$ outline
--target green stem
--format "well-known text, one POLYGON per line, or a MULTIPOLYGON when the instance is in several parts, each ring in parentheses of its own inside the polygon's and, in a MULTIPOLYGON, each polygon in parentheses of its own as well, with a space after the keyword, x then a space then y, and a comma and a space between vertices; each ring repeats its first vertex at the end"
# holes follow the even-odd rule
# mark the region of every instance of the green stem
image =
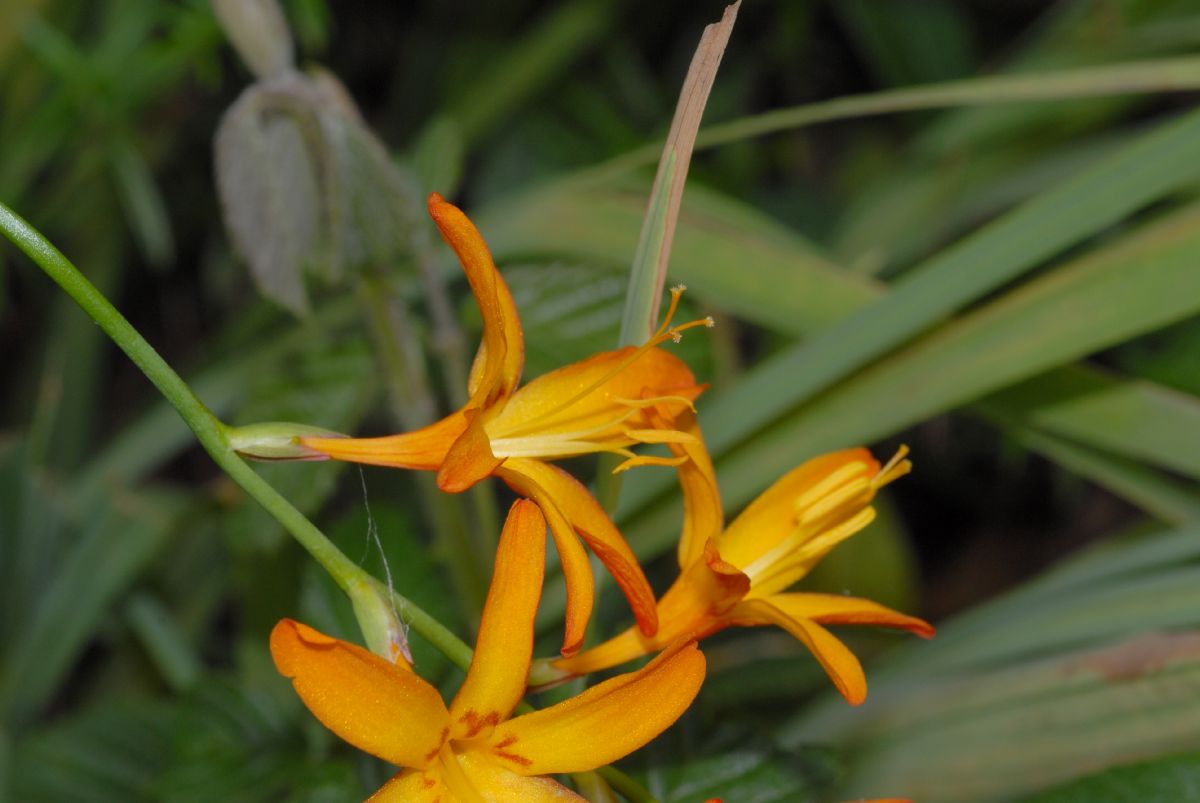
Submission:
MULTIPOLYGON (((249 495, 261 504, 331 575, 344 591, 355 581, 377 582, 348 558, 314 525, 229 448, 225 427, 153 348, 72 263, 34 228, 4 204, 0 202, 0 231, 60 286, 101 328, 150 380, 175 409, 216 463, 249 495)), ((394 593, 395 599, 416 631, 440 649, 448 648, 447 656, 458 663, 467 647, 430 616, 410 601, 394 593)))
POLYGON ((609 784, 613 789, 621 794, 631 803, 660 803, 657 799, 637 781, 627 774, 613 766, 599 767, 595 772, 609 784))
MULTIPOLYGON (((214 416, 192 390, 110 302, 45 237, 4 204, 0 202, 0 231, 66 292, 85 311, 148 378, 176 410, 212 458, 247 494, 257 501, 326 569, 344 591, 359 581, 369 583, 381 594, 389 594, 406 622, 463 671, 469 668, 473 650, 440 622, 410 600, 379 582, 346 557, 320 530, 229 448, 226 426, 214 416)), ((602 777, 634 803, 654 803, 655 799, 633 779, 611 766, 596 770, 602 777)))

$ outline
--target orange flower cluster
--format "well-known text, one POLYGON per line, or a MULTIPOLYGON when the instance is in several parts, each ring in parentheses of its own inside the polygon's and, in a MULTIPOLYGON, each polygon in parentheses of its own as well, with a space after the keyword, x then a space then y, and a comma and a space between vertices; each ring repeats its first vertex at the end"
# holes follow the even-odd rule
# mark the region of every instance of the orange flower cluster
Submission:
POLYGON ((461 211, 435 194, 429 198, 430 215, 462 264, 483 318, 483 337, 469 380, 465 407, 421 430, 378 438, 301 437, 304 448, 327 458, 437 472, 438 486, 446 492, 459 493, 490 475, 500 478, 521 497, 509 512, 499 543, 474 655, 466 678, 450 705, 402 657, 384 658, 291 620, 280 621, 271 635, 271 655, 312 713, 344 740, 403 769, 371 799, 401 801, 535 801, 579 798, 546 775, 593 770, 638 749, 671 725, 692 704, 705 675, 705 661, 696 641, 729 626, 778 625, 806 645, 850 704, 866 698, 866 680, 857 658, 825 625, 881 625, 932 637, 931 625, 862 598, 786 591, 835 546, 871 522, 876 491, 911 470, 903 450, 883 466, 864 448, 851 449, 812 459, 782 477, 726 527, 713 466, 696 421, 693 403, 703 389, 683 362, 658 346, 708 319, 671 326, 681 289, 674 289, 666 323, 644 344, 595 355, 519 386, 524 359, 523 335, 515 304, 479 232, 461 211), (618 470, 651 463, 676 468, 685 508, 678 551, 680 576, 657 600, 634 554, 605 511, 583 485, 548 460, 607 451, 627 458, 618 470), (559 554, 569 594, 561 658, 553 664, 565 677, 610 668, 644 655, 657 654, 644 668, 611 678, 547 709, 512 716, 527 689, 536 612, 543 580, 547 524, 559 554), (592 649, 580 651, 593 604, 593 580, 584 544, 604 564, 628 599, 636 624, 592 649), (638 456, 630 448, 650 443, 667 445, 671 457, 638 456))

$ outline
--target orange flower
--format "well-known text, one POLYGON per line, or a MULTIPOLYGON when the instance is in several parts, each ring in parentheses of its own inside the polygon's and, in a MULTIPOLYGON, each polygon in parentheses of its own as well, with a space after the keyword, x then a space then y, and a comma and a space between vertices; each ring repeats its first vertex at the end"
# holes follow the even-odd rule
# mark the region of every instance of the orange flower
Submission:
POLYGON ((273 629, 270 648, 279 672, 292 679, 295 690, 316 717, 340 737, 364 751, 404 768, 370 799, 378 801, 545 801, 581 798, 543 775, 586 771, 611 762, 645 745, 682 715, 697 694, 705 673, 705 661, 694 641, 673 646, 640 670, 612 678, 550 708, 509 718, 524 693, 534 635, 534 620, 544 573, 545 522, 536 504, 520 499, 512 506, 502 534, 473 659, 462 686, 448 709, 435 688, 416 675, 401 657, 396 665, 360 647, 328 636, 287 618, 273 629))
POLYGON ((641 631, 650 636, 656 631, 654 596, 638 562, 615 526, 590 493, 567 473, 542 461, 597 452, 617 453, 628 458, 617 470, 648 464, 678 465, 679 459, 635 455, 628 449, 635 444, 674 442, 689 439, 671 424, 678 412, 688 410, 703 389, 683 362, 656 345, 708 320, 669 327, 682 288, 675 289, 666 322, 647 343, 602 353, 542 376, 517 389, 524 358, 523 334, 513 298, 494 264, 482 236, 462 211, 433 193, 428 201, 429 211, 446 241, 457 253, 483 317, 483 337, 468 383, 470 399, 462 409, 427 427, 408 433, 369 439, 301 437, 300 444, 329 458, 386 466, 436 471, 440 489, 455 494, 488 476, 498 476, 521 495, 535 499, 546 515, 561 559, 568 592, 563 655, 578 651, 593 604, 593 582, 587 555, 577 540, 581 538, 608 568, 629 601, 641 631))
POLYGON ((672 448, 690 459, 679 468, 686 515, 678 552, 681 575, 658 602, 659 630, 652 638, 631 629, 581 654, 552 662, 556 668, 577 674, 603 669, 658 650, 682 636, 701 638, 730 626, 780 625, 811 650, 841 693, 852 704, 860 704, 866 698, 866 682, 860 663, 850 650, 822 625, 836 624, 877 625, 905 629, 925 638, 933 637, 934 627, 920 619, 902 614, 866 599, 832 594, 782 592, 803 577, 828 551, 872 522, 875 510, 869 506, 877 490, 912 469, 904 448, 882 468, 865 448, 848 449, 815 458, 790 471, 746 508, 726 529, 712 465, 690 414, 679 419, 681 427, 696 432, 697 442, 672 448))

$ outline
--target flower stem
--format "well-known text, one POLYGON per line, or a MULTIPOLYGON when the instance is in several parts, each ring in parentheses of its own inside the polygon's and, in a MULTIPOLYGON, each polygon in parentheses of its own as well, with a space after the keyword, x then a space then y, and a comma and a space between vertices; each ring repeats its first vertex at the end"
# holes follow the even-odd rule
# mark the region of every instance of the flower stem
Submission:
MULTIPOLYGON (((216 418, 190 388, 153 348, 72 263, 34 228, 4 204, 0 202, 0 231, 60 286, 140 369, 175 409, 216 463, 249 495, 261 504, 330 574, 344 591, 357 581, 378 582, 347 557, 310 521, 255 472, 229 446, 226 426, 216 418)), ((469 663, 470 650, 439 622, 410 601, 393 592, 393 596, 413 628, 457 664, 469 663)))
POLYGON ((613 766, 603 766, 594 771, 607 782, 613 789, 621 794, 631 803, 659 803, 655 797, 637 781, 627 774, 613 766))

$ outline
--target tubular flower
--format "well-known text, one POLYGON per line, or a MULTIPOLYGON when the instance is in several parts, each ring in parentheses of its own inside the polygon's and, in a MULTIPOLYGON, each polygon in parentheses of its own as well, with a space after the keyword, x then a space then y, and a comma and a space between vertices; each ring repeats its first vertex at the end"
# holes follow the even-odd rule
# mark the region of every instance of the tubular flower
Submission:
POLYGON ((327 636, 294 620, 281 620, 271 635, 271 651, 279 672, 290 679, 301 699, 323 724, 346 741, 403 769, 370 799, 374 801, 557 801, 581 798, 545 775, 584 771, 607 764, 643 746, 675 721, 695 698, 705 674, 705 660, 693 641, 672 646, 640 670, 612 678, 550 708, 509 718, 525 691, 544 568, 545 522, 535 503, 520 499, 511 508, 498 547, 493 578, 483 612, 478 642, 465 680, 448 708, 435 688, 415 674, 402 657, 394 664, 358 646, 327 636))
POLYGON ((784 475, 725 529, 712 464, 701 443, 675 448, 691 457, 679 470, 686 514, 678 554, 681 575, 658 602, 660 629, 653 638, 631 629, 587 651, 554 662, 554 667, 577 675, 609 667, 657 650, 683 636, 701 638, 730 626, 778 625, 798 639, 812 652, 846 700, 855 706, 866 699, 866 682, 859 660, 823 625, 854 624, 902 628, 925 638, 933 637, 934 627, 920 619, 899 613, 866 599, 824 593, 783 593, 838 544, 867 526, 875 516, 871 502, 877 490, 911 470, 904 448, 883 467, 865 448, 854 448, 814 458, 784 475))
POLYGON ((302 437, 299 444, 328 458, 393 467, 436 471, 439 488, 452 494, 463 491, 487 476, 498 476, 521 495, 534 499, 546 514, 563 566, 568 592, 564 656, 578 651, 593 604, 593 580, 581 538, 608 568, 629 601, 641 632, 651 636, 657 628, 653 593, 631 549, 591 494, 567 473, 542 461, 598 452, 616 453, 627 458, 617 470, 648 464, 678 465, 682 458, 635 456, 629 448, 640 443, 675 443, 692 437, 675 429, 673 421, 703 391, 683 361, 655 346, 691 327, 712 323, 709 319, 670 327, 682 288, 673 289, 671 306, 664 324, 644 345, 600 353, 542 376, 517 389, 524 360, 523 332, 511 293, 496 268, 482 236, 463 212, 434 193, 428 200, 429 211, 447 244, 457 253, 483 317, 483 338, 467 383, 470 398, 463 408, 427 427, 408 433, 366 439, 302 437))

